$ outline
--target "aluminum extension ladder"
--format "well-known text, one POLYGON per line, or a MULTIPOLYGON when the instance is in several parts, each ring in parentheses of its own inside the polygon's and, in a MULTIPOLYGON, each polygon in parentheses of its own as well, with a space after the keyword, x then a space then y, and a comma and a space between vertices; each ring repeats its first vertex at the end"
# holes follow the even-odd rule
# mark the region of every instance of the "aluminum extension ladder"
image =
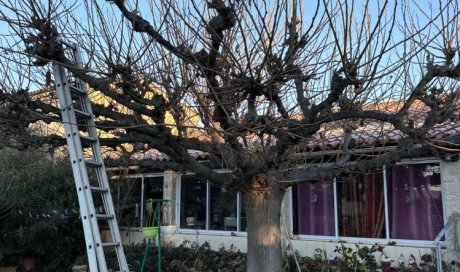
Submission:
MULTIPOLYGON (((97 272, 120 271, 125 272, 129 271, 123 248, 108 179, 102 156, 101 149, 95 126, 94 116, 85 83, 75 76, 74 82, 70 83, 64 65, 57 63, 53 63, 53 69, 57 94, 59 101, 72 168, 75 181, 83 226, 90 272, 97 272), (118 267, 108 268, 105 255, 110 250, 115 250, 118 262, 118 267), (112 241, 103 243, 100 230, 100 224, 106 224, 110 230, 112 241), (105 212, 100 213, 100 209, 94 205, 100 201, 105 212)), ((61 42, 72 52, 74 64, 77 69, 82 69, 83 65, 79 49, 74 45, 61 42)))

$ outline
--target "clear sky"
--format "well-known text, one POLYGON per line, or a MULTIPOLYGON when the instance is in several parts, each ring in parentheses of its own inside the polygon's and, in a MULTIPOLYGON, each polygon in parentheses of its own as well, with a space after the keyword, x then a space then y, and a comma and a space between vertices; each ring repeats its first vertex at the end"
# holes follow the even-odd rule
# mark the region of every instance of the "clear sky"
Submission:
MULTIPOLYGON (((1 63, 8 63, 0 72, 3 78, 5 77, 12 82, 16 82, 26 88, 28 84, 30 89, 35 89, 33 81, 38 80, 46 73, 46 68, 34 69, 32 73, 23 67, 16 69, 11 69, 11 65, 18 61, 27 66, 31 62, 26 56, 14 53, 23 50, 23 46, 15 39, 10 36, 15 34, 8 26, 6 22, 0 20, 0 51, 4 51, 0 54, 1 63), (30 75, 37 76, 37 79, 32 77, 32 83, 29 81, 30 75)), ((406 0, 397 2, 396 17, 398 22, 393 31, 393 43, 403 38, 403 35, 401 26, 405 20, 411 19, 420 26, 425 25, 431 16, 439 11, 441 1, 426 1, 406 0)), ((72 18, 81 23, 81 29, 88 28, 88 16, 95 16, 97 12, 96 7, 89 1, 64 1, 63 3, 72 10, 72 18), (87 8, 91 11, 86 13, 87 8)), ((101 9, 101 14, 111 13, 115 16, 107 21, 107 26, 105 26, 116 38, 118 30, 123 27, 120 23, 122 18, 119 12, 112 5, 105 1, 97 1, 101 9)), ((156 11, 156 1, 140 1, 127 1, 132 6, 137 2, 139 13, 149 20, 158 23, 161 19, 156 11)), ((304 21, 303 29, 306 30, 315 11, 317 1, 310 0, 306 1, 300 1, 302 14, 304 21)), ((379 10, 381 10, 383 1, 379 0, 371 0, 369 4, 368 12, 371 25, 378 19, 379 10)), ((355 24, 361 23, 361 18, 364 12, 363 1, 346 1, 349 9, 354 5, 354 10, 355 24)), ((269 0, 265 2, 260 0, 254 1, 247 1, 250 10, 255 10, 255 5, 262 7, 262 11, 274 12, 274 0, 269 0)), ((184 11, 193 8, 190 1, 176 1, 177 9, 184 11)), ((185 27, 189 20, 197 20, 197 18, 193 18, 190 15, 186 18, 178 18, 181 27, 185 27)), ((9 9, 1 8, 0 10, 7 16, 15 17, 9 9)), ((60 29, 65 33, 66 29, 69 25, 63 20, 60 24, 60 29)), ((198 9, 204 9, 205 1, 196 1, 198 9)), ((318 1, 322 4, 319 10, 319 15, 324 15, 324 10, 323 1, 318 1)), ((427 28, 426 32, 436 33, 437 29, 434 27, 427 28)), ((91 29, 91 35, 99 35, 98 29, 91 29)), ((328 6, 337 4, 337 1, 325 1, 328 6)), ((391 0, 389 4, 388 8, 393 8, 396 1, 391 0)), ((448 14, 446 12, 444 18, 438 18, 438 23, 441 19, 448 20, 448 14)), ((66 34, 67 38, 71 39, 76 36, 74 32, 72 35, 66 34)), ((399 58, 397 54, 390 56, 389 60, 391 63, 391 58, 399 58)), ((343 14, 331 14, 338 18, 343 17, 343 14)), ((273 23, 283 25, 283 20, 273 23)), ((341 23, 340 19, 337 23, 339 27, 341 23)), ((398 47, 401 52, 404 47, 398 47)), ((85 33, 80 33, 77 35, 85 35, 85 33)), ((41 1, 46 4, 48 1, 41 1)), ((323 35, 330 35, 330 32, 323 35)), ((338 35, 342 35, 339 30, 338 35)), ((405 50, 411 50, 409 47, 405 50)), ((343 5, 342 10, 346 7, 343 5)), ((143 42, 139 39, 139 43, 143 42)))

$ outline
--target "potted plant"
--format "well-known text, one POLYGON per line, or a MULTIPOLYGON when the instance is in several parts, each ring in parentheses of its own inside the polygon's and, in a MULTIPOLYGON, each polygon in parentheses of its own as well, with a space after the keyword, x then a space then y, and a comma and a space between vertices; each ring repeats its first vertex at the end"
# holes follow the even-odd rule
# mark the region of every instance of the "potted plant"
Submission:
POLYGON ((194 226, 196 223, 197 219, 197 215, 196 208, 194 204, 190 204, 192 205, 188 205, 185 212, 186 220, 187 225, 190 226, 194 226))
POLYGON ((433 258, 432 258, 431 254, 425 254, 421 256, 421 260, 420 265, 422 267, 422 271, 430 271, 430 269, 432 265, 433 258))
POLYGON ((411 271, 417 271, 418 269, 418 267, 415 256, 412 254, 410 254, 409 261, 409 267, 411 271))
POLYGON ((391 269, 391 264, 393 261, 387 254, 386 250, 384 246, 378 246, 378 249, 377 249, 381 254, 381 259, 382 269, 384 272, 392 270, 391 269))
POLYGON ((342 255, 340 254, 335 251, 328 255, 328 263, 332 271, 337 271, 337 270, 339 267, 341 261, 342 255))
POLYGON ((322 259, 323 253, 322 249, 318 248, 316 248, 315 251, 314 255, 314 259, 317 261, 321 261, 322 259))

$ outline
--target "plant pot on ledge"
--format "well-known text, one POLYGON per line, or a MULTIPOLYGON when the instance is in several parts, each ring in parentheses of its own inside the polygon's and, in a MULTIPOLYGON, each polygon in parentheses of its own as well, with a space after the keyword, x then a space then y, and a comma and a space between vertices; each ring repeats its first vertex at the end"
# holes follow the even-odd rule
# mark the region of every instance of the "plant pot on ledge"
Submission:
POLYGON ((190 217, 186 217, 186 222, 188 226, 194 226, 196 224, 197 218, 194 216, 188 216, 190 217))

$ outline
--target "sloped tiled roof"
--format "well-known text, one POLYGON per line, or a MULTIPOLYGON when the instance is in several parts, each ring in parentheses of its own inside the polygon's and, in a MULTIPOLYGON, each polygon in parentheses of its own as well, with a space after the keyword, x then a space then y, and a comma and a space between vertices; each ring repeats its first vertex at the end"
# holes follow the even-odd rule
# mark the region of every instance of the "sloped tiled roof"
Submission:
MULTIPOLYGON (((351 125, 355 128, 352 133, 352 139, 353 148, 362 148, 389 145, 394 145, 406 137, 402 132, 394 128, 391 124, 367 119, 363 120, 347 120, 327 123, 323 125, 317 134, 303 142, 303 147, 309 150, 334 150, 339 149, 342 143, 344 135, 343 127, 346 125, 351 125)), ((427 130, 426 136, 432 139, 443 139, 450 136, 460 135, 460 123, 452 122, 447 122, 436 126, 427 130)), ((415 101, 405 117, 416 124, 421 125, 425 119, 429 111, 429 107, 420 101, 415 101)), ((386 102, 362 105, 360 109, 367 110, 376 110, 391 113, 398 111, 403 106, 403 101, 390 101, 386 102)), ((166 155, 154 149, 143 152, 138 152, 133 155, 131 159, 151 159, 157 161, 170 161, 171 159, 166 155)), ((49 89, 31 94, 31 97, 50 103, 56 106, 57 103, 54 89, 49 89)), ((62 133, 62 128, 60 122, 48 124, 43 124, 46 130, 41 129, 45 134, 58 131, 62 133)), ((198 160, 204 160, 209 158, 210 154, 196 150, 188 150, 189 154, 194 158, 198 160)), ((197 130, 190 130, 191 138, 197 138, 202 140, 207 137, 197 130)), ((122 154, 112 149, 110 152, 104 152, 106 157, 114 159, 118 158, 122 154)), ((116 130, 113 130, 113 134, 101 134, 100 138, 109 137, 114 137, 116 130)), ((194 110, 190 109, 189 114, 193 114, 192 119, 199 118, 194 110)), ((460 103, 457 103, 454 112, 460 113, 460 103)), ((99 92, 90 91, 93 99, 95 95, 102 96, 99 92)), ((104 104, 108 103, 104 98, 102 100, 104 104)), ((300 114, 298 117, 294 119, 301 119, 300 114)))
MULTIPOLYGON (((153 149, 143 152, 139 152, 131 156, 132 159, 140 160, 151 159, 155 161, 171 161, 170 157, 162 153, 155 149, 153 149)), ((190 156, 197 160, 204 160, 209 158, 209 153, 203 152, 202 151, 189 149, 188 152, 190 156)))

